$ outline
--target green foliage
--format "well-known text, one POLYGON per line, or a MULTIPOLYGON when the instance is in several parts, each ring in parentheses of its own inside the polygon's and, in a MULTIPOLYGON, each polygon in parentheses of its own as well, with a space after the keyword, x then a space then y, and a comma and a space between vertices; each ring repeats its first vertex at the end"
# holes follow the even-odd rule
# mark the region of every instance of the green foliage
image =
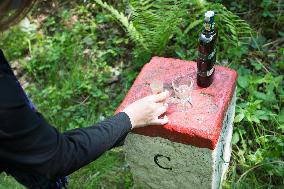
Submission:
POLYGON ((29 37, 30 37, 27 33, 23 32, 22 32, 20 28, 14 28, 9 31, 11 32, 5 32, 0 34, 1 39, 11 39, 9 40, 0 40, 0 47, 5 50, 5 53, 8 59, 16 59, 21 57, 26 54, 25 53, 24 49, 28 50, 27 48, 29 45, 29 37), (10 48, 5 48, 8 47, 10 48))
POLYGON ((104 2, 100 0, 95 0, 95 2, 101 6, 109 11, 122 25, 126 30, 130 38, 137 43, 139 47, 141 47, 146 50, 149 50, 145 43, 143 36, 141 36, 140 32, 134 27, 133 22, 128 19, 125 15, 114 8, 110 5, 105 2, 104 2))
POLYGON ((128 9, 129 13, 128 17, 118 11, 110 5, 105 2, 104 3, 100 0, 95 0, 95 2, 110 11, 110 12, 124 27, 133 41, 137 43, 139 49, 141 46, 145 52, 157 55, 161 54, 164 50, 168 42, 182 21, 182 19, 186 14, 186 8, 185 10, 186 1, 168 0, 149 1, 149 0, 142 1, 130 0, 128 9))
POLYGON ((235 121, 235 126, 232 143, 233 143, 233 157, 232 164, 230 168, 229 177, 225 183, 226 188, 257 188, 261 187, 265 188, 280 187, 284 186, 283 177, 284 179, 284 124, 283 120, 284 92, 284 79, 282 74, 284 70, 280 65, 283 65, 283 56, 281 48, 274 53, 262 53, 263 44, 267 41, 261 42, 262 40, 253 39, 251 46, 259 46, 253 50, 254 55, 249 55, 245 61, 247 64, 239 66, 234 65, 238 71, 238 97, 235 121), (269 64, 269 60, 274 61, 269 64), (279 65, 278 61, 282 62, 279 65))
MULTIPOLYGON (((125 83, 114 85, 122 79, 119 77, 127 51, 128 39, 121 37, 119 31, 107 29, 108 33, 101 31, 97 31, 97 22, 101 28, 105 23, 111 24, 113 21, 110 16, 101 14, 94 19, 90 19, 90 15, 87 9, 81 5, 73 9, 60 10, 55 15, 51 16, 44 20, 40 30, 29 33, 23 31, 18 27, 3 33, 4 38, 0 40, 5 53, 9 55, 9 60, 19 59, 25 73, 32 81, 26 89, 29 95, 37 108, 51 124, 55 125, 59 130, 63 131, 80 127, 84 127, 92 125, 108 116, 113 115, 114 111, 118 104, 124 96, 128 86, 125 83), (30 49, 26 42, 17 46, 12 41, 23 42, 27 39, 30 41, 30 49), (105 40, 111 36, 112 40, 105 40)), ((119 188, 121 185, 128 187, 132 182, 131 176, 127 167, 122 168, 124 165, 122 153, 120 151, 114 150, 102 156, 98 161, 86 168, 71 176, 71 187, 77 188, 83 185, 91 188, 111 186, 119 188), (94 169, 99 169, 95 173, 94 169), (76 183, 78 179, 81 183, 76 183), (110 180, 106 184, 105 180, 110 180)), ((7 176, 2 174, 1 177, 0 188, 22 188, 14 180, 7 176)))
MULTIPOLYGON (((54 18, 48 18, 47 23, 49 28, 57 28, 51 36, 46 35, 42 35, 37 38, 37 43, 34 44, 30 60, 24 64, 27 71, 37 82, 37 86, 29 86, 31 96, 35 101, 41 111, 46 112, 47 118, 52 121, 55 125, 62 125, 61 129, 68 128, 72 128, 86 126, 94 122, 94 118, 83 121, 88 117, 98 110, 98 103, 85 102, 89 98, 95 98, 98 100, 106 100, 110 97, 104 92, 103 85, 111 74, 111 68, 104 62, 97 64, 95 59, 88 57, 87 53, 85 57, 81 55, 85 48, 90 48, 89 53, 96 49, 94 42, 97 38, 93 34, 95 27, 95 22, 88 25, 83 25, 75 22, 72 29, 66 28, 63 24, 54 22, 54 18), (54 108, 50 110, 50 105, 54 108), (40 93, 34 97, 34 95, 32 95, 40 93), (92 107, 85 108, 90 105, 92 107)), ((66 16, 67 12, 63 12, 61 16, 66 16)), ((104 105, 101 102, 99 106, 104 105)), ((49 32, 47 28, 43 28, 49 32)), ((91 55, 96 57, 96 54, 91 55)))
POLYGON ((283 31, 283 25, 284 19, 283 15, 284 3, 283 1, 263 0, 257 0, 251 1, 249 2, 245 0, 241 0, 237 2, 233 1, 223 0, 222 2, 227 5, 228 8, 233 11, 238 13, 247 20, 254 26, 257 28, 259 28, 259 32, 267 37, 275 39, 280 36, 280 32, 283 31))
MULTIPOLYGON (((210 9, 216 11, 216 26, 224 26, 218 28, 219 38, 218 47, 219 51, 224 51, 229 48, 233 51, 244 48, 253 32, 249 25, 243 20, 228 10, 222 4, 214 4, 196 0, 190 2, 186 1, 166 0, 153 1, 149 0, 141 1, 132 0, 129 2, 128 17, 111 6, 100 0, 95 0, 95 2, 111 12, 111 13, 124 27, 131 39, 137 44, 136 55, 142 57, 150 53, 150 55, 158 55, 171 54, 175 53, 182 58, 192 54, 186 54, 180 49, 196 49, 198 36, 202 27, 205 11, 210 9), (167 45, 170 40, 176 40, 177 42, 174 50, 167 51, 167 45)), ((221 53, 220 58, 228 57, 228 55, 234 54, 229 51, 228 53, 221 53)), ((235 59, 238 54, 231 57, 235 59)))
POLYGON ((159 55, 165 50, 166 46, 175 33, 181 23, 183 18, 187 15, 186 9, 187 1, 167 0, 158 0, 154 1, 148 0, 141 1, 135 0, 130 0, 130 19, 133 20, 134 27, 141 33, 144 38, 144 43, 146 43, 150 52, 154 55, 159 55))
MULTIPOLYGON (((210 9, 216 11, 216 21, 219 34, 218 45, 218 63, 232 68, 238 71, 237 92, 237 104, 233 138, 233 153, 227 178, 223 184, 223 188, 284 188, 284 180, 284 87, 284 53, 283 14, 279 14, 284 9, 280 1, 257 0, 254 4, 243 0, 237 2, 221 0, 207 2, 199 0, 190 1, 160 0, 143 0, 139 1, 133 0, 120 2, 96 0, 91 0, 77 5, 64 3, 44 20, 40 22, 40 30, 27 30, 17 27, 1 34, 0 45, 10 60, 19 60, 30 82, 27 91, 37 107, 49 121, 62 131, 75 128, 88 126, 112 114, 125 95, 141 68, 153 55, 167 56, 191 60, 196 58, 198 36, 202 28, 204 12, 210 9), (248 25, 247 20, 255 29, 248 25), (237 12, 239 16, 231 12, 237 12)), ((71 175, 71 188, 133 188, 133 183, 129 168, 125 165, 121 149, 116 149, 109 152, 90 165, 71 175)), ((9 177, 3 174, 0 177, 0 188, 21 188, 9 177)))
POLYGON ((198 46, 198 38, 203 26, 204 13, 208 10, 213 10, 216 14, 215 18, 216 25, 216 29, 218 33, 218 40, 217 47, 218 51, 217 58, 222 65, 222 60, 228 62, 239 60, 243 54, 247 52, 247 46, 250 38, 254 33, 250 26, 242 19, 225 8, 224 5, 216 3, 207 3, 203 1, 203 3, 192 3, 189 9, 189 17, 187 17, 183 26, 180 30, 176 38, 176 43, 174 47, 175 53, 181 58, 185 59, 188 57, 195 59, 197 55, 195 50, 198 46))
POLYGON ((82 168, 79 172, 75 172, 71 178, 70 183, 70 189, 85 188, 83 189, 104 188, 131 188, 133 182, 132 177, 130 173, 129 168, 124 161, 124 156, 119 148, 109 152, 107 152, 104 156, 93 163, 92 163, 86 168, 82 168))
POLYGON ((0 189, 24 189, 24 187, 18 183, 17 182, 13 177, 9 176, 4 173, 0 174, 0 189))

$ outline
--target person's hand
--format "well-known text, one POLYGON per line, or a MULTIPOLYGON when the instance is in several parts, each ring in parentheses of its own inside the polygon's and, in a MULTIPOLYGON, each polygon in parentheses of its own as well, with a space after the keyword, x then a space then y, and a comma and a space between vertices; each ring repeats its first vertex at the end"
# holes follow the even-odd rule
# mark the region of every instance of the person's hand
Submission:
POLYGON ((132 129, 135 128, 142 127, 150 125, 162 125, 166 124, 168 121, 167 115, 162 118, 159 118, 159 116, 166 112, 168 105, 164 103, 169 94, 168 90, 159 94, 147 96, 134 102, 127 107, 123 110, 129 117, 132 125, 132 129))

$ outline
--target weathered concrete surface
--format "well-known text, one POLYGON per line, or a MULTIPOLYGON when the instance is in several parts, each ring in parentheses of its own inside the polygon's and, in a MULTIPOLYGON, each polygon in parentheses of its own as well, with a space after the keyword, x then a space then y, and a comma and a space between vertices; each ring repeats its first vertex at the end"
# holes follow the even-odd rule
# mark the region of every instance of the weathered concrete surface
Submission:
POLYGON ((212 150, 205 148, 197 148, 193 146, 169 141, 170 140, 158 137, 152 137, 136 134, 129 134, 127 138, 125 145, 126 160, 129 164, 134 178, 135 184, 143 188, 164 189, 185 189, 189 188, 196 189, 205 189, 211 186, 213 169, 212 162, 212 150))

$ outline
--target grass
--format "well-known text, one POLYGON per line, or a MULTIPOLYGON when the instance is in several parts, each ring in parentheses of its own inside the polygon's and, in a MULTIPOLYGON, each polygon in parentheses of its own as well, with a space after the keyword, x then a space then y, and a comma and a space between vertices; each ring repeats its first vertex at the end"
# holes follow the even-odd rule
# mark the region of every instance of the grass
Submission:
MULTIPOLYGON (((124 97, 141 67, 148 60, 136 58, 134 53, 136 47, 122 28, 109 13, 92 3, 82 4, 56 2, 59 4, 55 7, 50 3, 42 2, 43 7, 41 12, 44 19, 39 20, 38 13, 32 13, 31 21, 40 25, 36 30, 28 24, 25 32, 16 27, 1 35, 0 46, 5 52, 9 60, 20 63, 20 72, 29 84, 26 89, 29 95, 38 108, 52 124, 62 131, 75 128, 88 126, 111 115, 124 97)), ((255 30, 256 34, 251 37, 247 45, 229 49, 225 52, 219 52, 218 64, 231 67, 239 72, 238 80, 237 103, 233 137, 233 153, 227 178, 223 184, 223 188, 284 188, 284 86, 284 50, 283 45, 284 41, 283 26, 284 17, 278 14, 277 10, 281 11, 274 2, 262 1, 258 3, 251 5, 241 1, 238 5, 228 1, 220 1, 232 11, 259 13, 254 17, 247 15, 243 16, 255 30), (268 26, 273 21, 273 31, 268 26)), ((123 158, 123 149, 117 148, 106 153, 97 160, 74 173, 70 177, 70 188, 133 188, 132 176, 123 158)), ((185 35, 179 33, 172 38, 162 55, 191 60, 196 56, 196 46, 189 46, 197 35, 185 35)), ((18 183, 3 173, 0 176, 0 188, 22 188, 18 183)), ((124 10, 125 4, 121 3, 112 3, 120 12, 124 10)))
POLYGON ((81 169, 80 171, 76 172, 70 176, 70 188, 87 188, 85 189, 92 188, 114 188, 118 189, 127 188, 131 188, 133 182, 131 174, 129 168, 124 161, 124 157, 121 149, 120 148, 108 152, 96 161, 92 163, 86 167, 81 169))
POLYGON ((18 184, 17 180, 16 182, 15 179, 13 177, 9 176, 4 173, 0 174, 0 189, 22 189, 26 188, 22 186, 23 185, 18 184))

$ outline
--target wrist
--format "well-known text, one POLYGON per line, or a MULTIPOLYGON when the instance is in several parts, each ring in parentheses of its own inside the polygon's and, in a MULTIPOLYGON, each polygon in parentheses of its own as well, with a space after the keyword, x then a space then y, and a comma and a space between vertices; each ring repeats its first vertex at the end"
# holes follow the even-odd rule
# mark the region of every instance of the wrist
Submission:
POLYGON ((128 117, 130 121, 131 125, 131 130, 135 128, 135 122, 134 122, 132 114, 128 111, 126 110, 121 111, 124 112, 128 117))

